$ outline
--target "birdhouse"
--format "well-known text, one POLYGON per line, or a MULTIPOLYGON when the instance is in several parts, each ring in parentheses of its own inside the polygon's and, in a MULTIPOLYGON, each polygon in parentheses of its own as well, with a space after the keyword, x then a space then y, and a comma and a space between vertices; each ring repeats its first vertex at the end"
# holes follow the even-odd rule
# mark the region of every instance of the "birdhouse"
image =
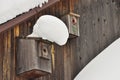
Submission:
POLYGON ((64 23, 65 21, 66 26, 67 24, 68 30, 70 35, 69 38, 73 38, 79 36, 80 35, 79 32, 79 19, 80 15, 74 13, 70 13, 66 15, 61 18, 63 21, 64 23))
POLYGON ((46 75, 51 73, 51 43, 47 41, 43 41, 42 39, 32 38, 17 38, 17 47, 16 54, 17 52, 16 56, 17 55, 16 67, 17 75, 27 78, 34 78, 46 75))

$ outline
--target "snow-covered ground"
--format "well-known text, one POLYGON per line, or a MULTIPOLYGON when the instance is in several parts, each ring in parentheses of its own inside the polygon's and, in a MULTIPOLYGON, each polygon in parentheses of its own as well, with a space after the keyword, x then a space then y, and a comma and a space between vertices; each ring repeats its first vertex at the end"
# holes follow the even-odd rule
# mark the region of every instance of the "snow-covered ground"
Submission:
POLYGON ((36 7, 39 6, 41 7, 42 5, 42 3, 47 2, 49 1, 47 0, 0 0, 0 24, 1 24, 17 16, 18 15, 28 11, 31 9, 36 7))
POLYGON ((74 80, 120 80, 120 38, 118 39, 114 42, 108 47, 104 50, 96 57, 79 73, 75 78, 74 80))

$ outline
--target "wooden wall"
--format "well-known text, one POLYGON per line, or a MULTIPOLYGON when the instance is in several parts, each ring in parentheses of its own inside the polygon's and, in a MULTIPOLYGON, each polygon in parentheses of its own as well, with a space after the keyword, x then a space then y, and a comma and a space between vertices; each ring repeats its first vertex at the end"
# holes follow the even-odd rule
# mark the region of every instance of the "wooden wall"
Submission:
MULTIPOLYGON (((21 36, 28 34, 28 32, 30 28, 31 27, 30 22, 26 22, 21 24, 15 26, 15 27, 0 34, 0 80, 27 80, 25 79, 19 78, 16 76, 15 69, 15 54, 16 56, 15 51, 15 45, 16 37, 20 35, 21 36)), ((30 20, 33 21, 35 20, 30 20)))
POLYGON ((120 36, 120 1, 118 0, 61 0, 61 2, 57 3, 58 4, 51 6, 53 7, 47 9, 43 11, 39 14, 35 16, 34 16, 29 20, 25 21, 22 23, 17 25, 13 28, 6 31, 2 33, 0 33, 0 80, 28 80, 18 77, 15 73, 15 37, 20 36, 25 36, 31 33, 32 27, 37 19, 41 14, 51 14, 56 16, 59 17, 59 18, 68 13, 71 11, 77 13, 81 15, 80 20, 80 37, 72 39, 69 39, 69 40, 66 45, 61 47, 55 44, 55 50, 54 57, 55 55, 53 69, 53 73, 50 75, 36 79, 31 79, 34 80, 73 80, 73 79, 84 66, 98 54, 106 47, 112 42, 120 36))

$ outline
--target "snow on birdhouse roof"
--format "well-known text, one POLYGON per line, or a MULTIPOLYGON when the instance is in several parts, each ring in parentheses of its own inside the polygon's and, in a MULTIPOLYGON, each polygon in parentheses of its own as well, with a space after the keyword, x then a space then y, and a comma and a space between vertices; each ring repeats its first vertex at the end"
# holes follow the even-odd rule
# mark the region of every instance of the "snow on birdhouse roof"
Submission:
POLYGON ((49 41, 54 42, 61 46, 66 44, 66 43, 68 39, 69 35, 67 27, 63 21, 56 17, 51 15, 44 15, 40 17, 37 21, 33 28, 33 30, 32 34, 28 35, 28 37, 36 37, 45 39, 49 41))
POLYGON ((48 2, 48 0, 1 0, 0 3, 0 24, 4 23, 9 20, 14 18, 18 15, 28 11, 31 9, 32 9, 38 6, 42 7, 42 3, 43 4, 48 2))

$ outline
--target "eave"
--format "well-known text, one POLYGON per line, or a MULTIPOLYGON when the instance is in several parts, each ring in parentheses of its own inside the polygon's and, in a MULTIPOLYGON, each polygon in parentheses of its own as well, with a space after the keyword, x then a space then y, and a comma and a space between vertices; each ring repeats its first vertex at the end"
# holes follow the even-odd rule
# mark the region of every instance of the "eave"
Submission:
POLYGON ((60 1, 61 0, 48 0, 48 3, 45 4, 41 7, 37 7, 31 10, 30 11, 20 15, 20 16, 15 17, 17 18, 12 19, 7 22, 4 23, 0 25, 0 33, 5 31, 13 27, 18 24, 19 24, 24 21, 39 13, 40 12, 45 9, 56 3, 60 1))

